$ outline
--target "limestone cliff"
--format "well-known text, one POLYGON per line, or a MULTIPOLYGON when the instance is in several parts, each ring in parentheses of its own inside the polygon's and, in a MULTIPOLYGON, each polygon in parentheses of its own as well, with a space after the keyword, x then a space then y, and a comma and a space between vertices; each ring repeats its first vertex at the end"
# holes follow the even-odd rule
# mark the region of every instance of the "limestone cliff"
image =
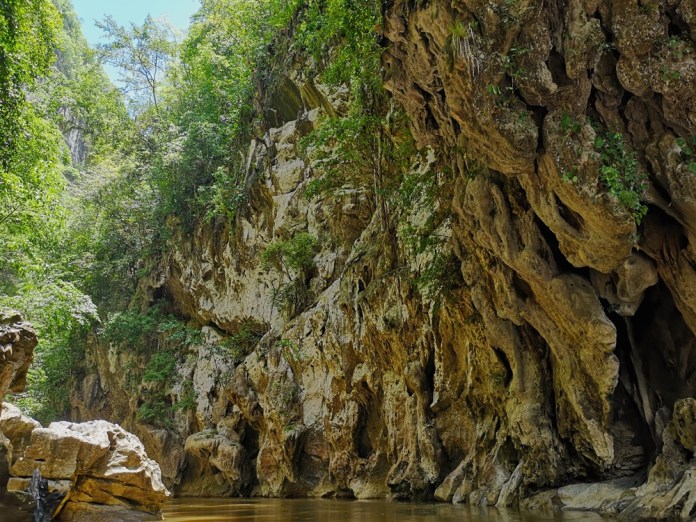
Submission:
POLYGON ((345 112, 347 91, 332 91, 306 77, 301 66, 292 67, 273 98, 279 100, 273 127, 250 144, 246 171, 247 204, 232 224, 201 224, 171 240, 161 265, 141 282, 140 304, 166 300, 174 311, 202 329, 205 337, 177 367, 178 381, 166 391, 171 402, 194 390, 194 409, 178 411, 171 426, 156 428, 135 418, 147 385, 128 385, 128 370, 146 364, 146 357, 95 341, 89 353, 90 374, 73 398, 75 417, 109 417, 137 433, 179 493, 208 495, 237 494, 426 498, 478 504, 512 505, 547 490, 528 505, 587 507, 633 516, 694 516, 693 443, 696 393, 696 271, 694 265, 696 166, 696 5, 688 0, 530 2, 522 0, 395 2, 384 4, 384 79, 394 113, 405 111, 417 147, 406 170, 388 174, 402 197, 388 203, 372 179, 346 178, 326 193, 306 196, 320 169, 301 143, 323 115, 345 112), (311 263, 300 269, 260 262, 269 245, 301 236, 318 238, 311 263), (248 349, 232 353, 209 348, 247 332, 248 349), (436 245, 429 249, 413 249, 414 237, 436 245), (421 183, 419 190, 406 190, 413 179, 421 183))

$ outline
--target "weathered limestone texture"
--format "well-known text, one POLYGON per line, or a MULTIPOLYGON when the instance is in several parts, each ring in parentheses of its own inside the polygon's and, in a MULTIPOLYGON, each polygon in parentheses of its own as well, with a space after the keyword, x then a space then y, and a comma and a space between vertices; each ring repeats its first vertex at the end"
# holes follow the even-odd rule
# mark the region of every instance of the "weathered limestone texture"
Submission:
POLYGON ((175 491, 199 495, 337 496, 435 499, 476 504, 598 510, 635 518, 696 517, 693 479, 696 379, 696 141, 696 10, 690 1, 475 0, 410 2, 396 0, 385 7, 383 64, 393 112, 404 111, 417 146, 405 171, 385 164, 383 186, 397 188, 391 200, 371 176, 346 175, 330 191, 306 195, 321 170, 301 142, 323 117, 345 114, 349 90, 330 90, 306 77, 301 66, 292 67, 272 97, 278 103, 265 131, 250 146, 246 174, 247 202, 233 223, 201 223, 172 240, 160 265, 141 282, 137 304, 146 307, 158 300, 202 331, 208 341, 190 348, 165 396, 171 405, 193 390, 195 405, 172 414, 170 426, 159 427, 137 420, 144 384, 129 388, 123 368, 144 368, 147 357, 95 342, 88 351, 89 376, 73 398, 75 418, 111 418, 138 434, 175 491), (263 266, 260 256, 270 243, 302 234, 318 238, 311 267, 301 272, 263 266), (234 339, 242 332, 253 332, 253 346, 243 353, 211 350, 215 339, 234 339), (433 247, 419 250, 413 245, 425 238, 433 247))
POLYGON ((696 469, 692 458, 696 445, 696 399, 690 398, 681 400, 675 404, 673 418, 662 433, 663 443, 663 450, 650 470, 647 481, 641 485, 638 477, 631 477, 598 483, 588 484, 575 484, 544 492, 522 502, 523 506, 528 509, 553 508, 586 510, 590 509, 609 514, 619 514, 622 519, 635 520, 644 518, 659 519, 693 519, 696 508, 696 469))
MULTIPOLYGON (((5 395, 9 392, 21 392, 25 386, 29 367, 33 359, 34 349, 38 342, 37 336, 31 325, 23 320, 18 312, 2 310, 0 314, 0 401, 4 400, 5 395)), ((13 505, 18 503, 17 499, 6 491, 7 482, 10 478, 8 462, 8 453, 10 449, 10 441, 17 437, 17 432, 24 433, 39 423, 22 416, 17 422, 11 420, 4 428, 0 428, 0 501, 6 505, 13 505)))
POLYGON ((38 342, 36 334, 31 325, 23 320, 18 313, 10 311, 0 311, 0 399, 4 398, 5 394, 9 392, 19 392, 23 390, 26 384, 27 372, 33 360, 34 349, 38 342))
POLYGON ((134 517, 139 511, 138 519, 160 519, 156 516, 148 517, 144 514, 157 515, 170 495, 162 483, 160 469, 157 463, 147 457, 143 446, 137 438, 116 425, 103 421, 93 421, 80 424, 65 422, 53 422, 45 429, 37 422, 26 417, 14 406, 4 402, 0 422, 0 430, 9 440, 10 477, 7 491, 22 493, 27 490, 34 470, 39 469, 42 478, 48 479, 50 489, 66 495, 56 513, 61 521, 83 520, 87 513, 105 520, 134 517))

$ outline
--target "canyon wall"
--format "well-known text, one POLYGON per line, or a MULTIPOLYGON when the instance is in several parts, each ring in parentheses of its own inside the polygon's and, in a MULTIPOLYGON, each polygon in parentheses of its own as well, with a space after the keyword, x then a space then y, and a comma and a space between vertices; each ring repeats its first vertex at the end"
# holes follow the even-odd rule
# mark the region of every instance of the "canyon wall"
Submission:
MULTIPOLYGON (((326 191, 313 191, 323 166, 302 143, 323 118, 347 113, 349 90, 326 88, 307 74, 299 57, 271 98, 275 125, 251 142, 246 169, 246 202, 232 223, 197 223, 168 242, 166 256, 141 283, 135 305, 144 308, 161 300, 203 334, 204 340, 188 347, 165 394, 171 405, 193 392, 191 408, 175 410, 168 426, 144 422, 136 414, 152 384, 128 380, 152 356, 93 338, 86 363, 90 373, 72 399, 76 419, 109 418, 137 434, 179 494, 423 498, 478 504, 588 508, 634 516, 693 516, 696 502, 692 463, 696 425, 696 274, 692 231, 696 230, 696 4, 685 0, 534 2, 514 0, 415 3, 396 0, 384 6, 384 84, 390 95, 390 119, 404 113, 416 145, 405 167, 343 176, 326 191), (302 237, 312 262, 296 266, 262 261, 270 246, 302 237)), ((402 136, 396 127, 383 139, 398 143, 402 136)))

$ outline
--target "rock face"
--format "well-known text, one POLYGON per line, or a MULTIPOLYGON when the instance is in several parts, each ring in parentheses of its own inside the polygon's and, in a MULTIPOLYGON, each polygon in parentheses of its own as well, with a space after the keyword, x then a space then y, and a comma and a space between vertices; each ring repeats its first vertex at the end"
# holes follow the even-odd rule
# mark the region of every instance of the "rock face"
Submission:
POLYGON ((609 514, 620 514, 624 519, 635 520, 649 517, 653 519, 692 519, 696 513, 696 467, 693 462, 694 446, 694 436, 696 436, 696 399, 691 398, 676 401, 673 418, 662 433, 663 443, 663 450, 650 470, 647 481, 642 486, 636 476, 594 484, 578 484, 566 486, 539 494, 522 502, 526 509, 554 508, 586 510, 590 509, 609 514))
POLYGON ((296 67, 282 83, 302 100, 284 99, 283 118, 251 144, 247 173, 248 205, 232 224, 197 224, 192 232, 173 239, 160 266, 140 284, 141 305, 162 299, 210 338, 234 339, 243 331, 254 331, 254 347, 240 356, 195 345, 177 367, 178 383, 167 390, 169 403, 180 401, 187 381, 196 398, 190 412, 176 412, 170 426, 156 428, 136 419, 142 387, 126 397, 124 367, 143 367, 144 358, 96 342, 89 352, 90 375, 72 399, 76 418, 106 417, 120 422, 140 436, 176 490, 200 495, 239 494, 425 498, 506 506, 534 497, 530 504, 622 512, 628 516, 693 516, 694 397, 696 393, 695 161, 687 144, 696 134, 695 12, 691 2, 508 1, 412 2, 397 0, 387 5, 384 24, 386 85, 394 107, 404 110, 419 148, 406 171, 384 166, 398 196, 389 200, 357 171, 320 196, 306 197, 320 169, 299 145, 323 115, 344 113, 347 95, 313 83, 296 67), (302 273, 263 267, 259 257, 271 242, 295 238, 302 232, 319 238, 311 269, 302 273), (432 248, 417 250, 412 245, 425 238, 432 248))
MULTIPOLYGON (((113 517, 134 517, 133 511, 157 514, 170 495, 162 483, 159 466, 146 455, 143 446, 137 438, 116 425, 103 421, 95 421, 79 424, 64 422, 53 422, 45 429, 37 422, 22 415, 18 408, 4 402, 0 424, 0 430, 9 440, 10 479, 8 483, 8 491, 22 492, 27 490, 34 469, 38 469, 42 477, 49 480, 49 487, 66 495, 58 512, 60 520, 82 520, 86 515, 99 516, 99 520, 109 520, 113 517)), ((138 519, 143 519, 142 513, 138 519)))
MULTIPOLYGON (((25 386, 29 367, 33 359, 34 349, 38 342, 37 335, 29 323, 23 321, 21 316, 13 311, 0 311, 0 401, 4 400, 5 395, 9 392, 21 392, 25 386)), ((10 476, 7 460, 7 454, 10 447, 10 439, 27 430, 31 431, 34 425, 31 419, 23 417, 21 421, 12 421, 6 426, 6 430, 0 429, 0 501, 5 505, 13 505, 18 502, 16 498, 6 493, 6 486, 10 476)))
POLYGON ((23 321, 20 315, 14 312, 0 312, 0 399, 4 398, 7 392, 19 392, 23 390, 26 384, 27 373, 33 359, 34 349, 38 342, 36 334, 30 324, 23 321))

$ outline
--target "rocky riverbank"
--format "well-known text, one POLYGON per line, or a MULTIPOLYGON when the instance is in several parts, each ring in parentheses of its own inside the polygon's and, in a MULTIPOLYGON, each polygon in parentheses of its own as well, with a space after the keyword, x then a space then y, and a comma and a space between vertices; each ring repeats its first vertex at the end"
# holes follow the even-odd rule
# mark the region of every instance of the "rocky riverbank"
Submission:
MULTIPOLYGON (((8 461, 5 467, 6 476, 0 476, 0 487, 20 496, 31 506, 35 499, 30 498, 29 491, 32 475, 38 470, 41 478, 48 481, 48 491, 54 494, 52 504, 46 509, 61 521, 97 520, 159 520, 162 507, 170 495, 162 483, 159 465, 147 457, 142 443, 133 435, 116 425, 103 421, 95 421, 84 423, 55 422, 44 428, 36 421, 23 415, 19 409, 8 403, 3 403, 0 418, 0 456, 8 461)), ((16 314, 6 314, 0 317, 0 343, 4 358, 0 360, 1 398, 9 391, 18 392, 22 391, 37 339, 33 329, 16 314)))

